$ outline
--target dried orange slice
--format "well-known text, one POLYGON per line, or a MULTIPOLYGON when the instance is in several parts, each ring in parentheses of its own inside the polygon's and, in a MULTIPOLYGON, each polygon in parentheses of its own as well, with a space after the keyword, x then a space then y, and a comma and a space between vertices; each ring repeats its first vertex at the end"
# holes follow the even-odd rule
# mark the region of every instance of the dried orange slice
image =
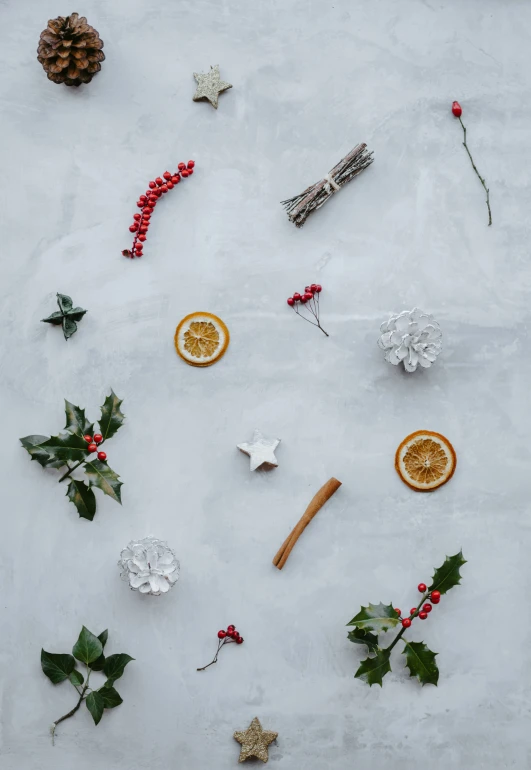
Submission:
POLYGON ((445 437, 438 433, 422 430, 413 433, 406 437, 398 447, 395 457, 395 467, 400 477, 408 486, 417 491, 431 491, 447 483, 453 475, 456 467, 457 458, 453 446, 445 437))
POLYGON ((230 337, 228 329, 220 318, 208 312, 195 312, 182 319, 176 329, 174 340, 178 355, 189 364, 195 366, 208 366, 219 360, 225 353, 229 343, 230 337))

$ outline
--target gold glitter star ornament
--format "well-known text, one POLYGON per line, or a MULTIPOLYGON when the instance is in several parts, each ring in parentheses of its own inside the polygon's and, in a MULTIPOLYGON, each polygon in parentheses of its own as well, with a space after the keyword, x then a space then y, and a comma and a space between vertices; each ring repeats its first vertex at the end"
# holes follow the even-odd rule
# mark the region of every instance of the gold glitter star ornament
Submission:
POLYGON ((239 758, 239 763, 243 762, 249 758, 255 758, 267 763, 268 759, 268 747, 278 736, 278 732, 264 731, 258 718, 254 718, 247 730, 234 733, 234 739, 242 745, 239 758))
POLYGON ((221 92, 232 88, 232 84, 221 80, 220 75, 219 65, 213 66, 208 73, 193 73, 198 85, 192 100, 197 101, 206 99, 211 103, 213 107, 217 109, 218 105, 218 97, 221 92))

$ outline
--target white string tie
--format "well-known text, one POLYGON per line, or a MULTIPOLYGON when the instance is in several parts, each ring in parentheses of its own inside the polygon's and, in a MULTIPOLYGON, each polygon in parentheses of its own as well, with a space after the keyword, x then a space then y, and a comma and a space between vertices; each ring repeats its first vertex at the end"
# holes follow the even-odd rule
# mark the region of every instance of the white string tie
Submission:
POLYGON ((335 192, 336 191, 340 190, 340 186, 335 182, 331 175, 331 173, 327 173, 324 178, 325 183, 324 188, 325 191, 329 196, 332 192, 332 187, 335 192))

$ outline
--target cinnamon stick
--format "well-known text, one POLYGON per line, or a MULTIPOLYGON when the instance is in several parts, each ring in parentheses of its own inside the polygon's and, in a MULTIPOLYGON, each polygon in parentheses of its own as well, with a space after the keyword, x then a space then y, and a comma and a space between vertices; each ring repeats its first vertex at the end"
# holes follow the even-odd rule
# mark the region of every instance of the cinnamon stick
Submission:
POLYGON ((280 570, 283 568, 293 548, 299 537, 309 523, 328 500, 337 490, 341 486, 341 482, 333 477, 328 480, 314 496, 300 520, 286 539, 273 559, 273 564, 280 570))

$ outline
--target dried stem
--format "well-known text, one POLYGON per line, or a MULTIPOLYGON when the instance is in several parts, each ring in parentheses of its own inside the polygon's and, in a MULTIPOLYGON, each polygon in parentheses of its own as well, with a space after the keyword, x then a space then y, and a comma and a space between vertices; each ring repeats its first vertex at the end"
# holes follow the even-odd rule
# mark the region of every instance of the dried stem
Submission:
POLYGON ((80 694, 75 685, 73 685, 80 696, 78 702, 71 711, 64 715, 53 723, 50 729, 50 731, 52 738, 52 745, 55 745, 55 734, 57 727, 60 723, 73 716, 79 709, 83 701, 86 698, 85 694, 88 688, 89 681, 90 675, 90 670, 87 665, 87 676, 85 684, 80 694))
POLYGON ((219 640, 218 644, 218 648, 215 655, 213 660, 208 664, 203 667, 195 669, 198 671, 203 671, 212 665, 217 662, 219 653, 221 649, 224 644, 231 643, 236 643, 227 637, 226 636, 223 640, 219 640))
POLYGON ((464 138, 463 145, 467 152, 473 168, 481 183, 486 193, 486 202, 488 210, 489 219, 488 226, 492 226, 492 219, 489 196, 489 190, 486 185, 484 178, 482 178, 475 164, 467 144, 466 139, 466 128, 463 123, 461 117, 458 117, 464 133, 464 138))

